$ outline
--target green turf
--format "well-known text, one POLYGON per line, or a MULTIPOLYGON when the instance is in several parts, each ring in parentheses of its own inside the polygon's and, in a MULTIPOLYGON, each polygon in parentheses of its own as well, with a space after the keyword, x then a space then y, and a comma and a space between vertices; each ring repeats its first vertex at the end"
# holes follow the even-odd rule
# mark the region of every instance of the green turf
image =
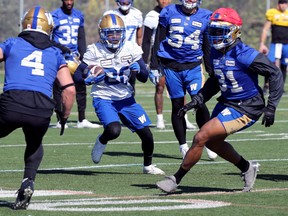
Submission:
MULTIPOLYGON (((233 145, 245 158, 258 160, 261 165, 253 193, 240 193, 243 186, 238 169, 232 165, 219 158, 213 162, 209 161, 205 152, 197 165, 184 178, 175 194, 166 196, 155 187, 155 182, 162 179, 163 177, 142 174, 142 155, 140 142, 137 136, 131 133, 127 128, 123 128, 119 138, 109 143, 100 163, 96 165, 91 162, 90 153, 97 135, 101 133, 103 129, 77 129, 72 127, 76 125, 77 118, 75 106, 69 122, 70 127, 66 130, 63 136, 59 137, 59 129, 50 128, 44 139, 44 157, 35 182, 35 190, 61 191, 65 190, 90 192, 90 194, 67 195, 59 196, 50 195, 46 196, 32 196, 31 207, 36 204, 50 204, 58 201, 71 203, 69 207, 64 204, 50 211, 44 209, 40 210, 13 211, 4 204, 15 201, 15 197, 0 197, 0 216, 12 215, 71 216, 101 215, 134 216, 151 215, 155 216, 170 215, 182 216, 187 215, 222 215, 226 216, 237 215, 287 215, 288 177, 287 165, 288 161, 287 129, 288 115, 287 109, 288 97, 284 95, 277 111, 275 126, 268 128, 263 127, 260 121, 250 128, 240 133, 229 136, 228 139, 233 145), (205 201, 221 201, 229 204, 229 206, 214 208, 192 209, 174 209, 178 206, 199 203, 205 203, 205 201), (151 210, 153 206, 168 208, 173 206, 174 210, 151 210), (129 208, 142 208, 151 206, 150 210, 134 211, 128 211, 129 208), (81 212, 70 212, 72 207, 79 210, 81 212), (108 212, 101 212, 101 210, 110 208, 108 212), (124 211, 120 211, 115 208, 121 208, 124 211), (91 202, 84 203, 84 199, 91 202), (127 208, 125 212, 123 208, 127 208)), ((171 106, 169 99, 165 98, 164 116, 167 126, 166 130, 157 130, 154 126, 156 118, 153 98, 154 88, 151 83, 143 84, 137 83, 136 100, 143 105, 152 121, 151 129, 155 139, 155 147, 153 163, 170 175, 177 170, 181 162, 181 157, 170 121, 171 106)), ((0 193, 7 190, 16 191, 20 185, 23 173, 23 157, 25 142, 21 129, 0 140, 0 193)), ((91 100, 88 95, 87 110, 87 120, 98 121, 91 106, 91 100)), ((190 145, 195 131, 188 131, 187 138, 190 145)), ((215 102, 214 98, 208 104, 211 111, 215 102)), ((189 114, 189 119, 195 124, 195 116, 189 114)), ((50 124, 55 124, 56 120, 54 115, 50 124)))

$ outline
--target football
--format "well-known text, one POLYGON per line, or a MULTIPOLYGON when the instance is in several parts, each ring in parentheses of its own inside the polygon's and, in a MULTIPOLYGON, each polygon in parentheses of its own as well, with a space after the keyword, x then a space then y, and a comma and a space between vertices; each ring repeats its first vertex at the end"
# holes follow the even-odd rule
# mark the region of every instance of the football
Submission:
POLYGON ((96 77, 100 75, 105 73, 103 68, 97 65, 91 65, 87 66, 84 72, 84 74, 88 75, 92 75, 92 76, 96 77))

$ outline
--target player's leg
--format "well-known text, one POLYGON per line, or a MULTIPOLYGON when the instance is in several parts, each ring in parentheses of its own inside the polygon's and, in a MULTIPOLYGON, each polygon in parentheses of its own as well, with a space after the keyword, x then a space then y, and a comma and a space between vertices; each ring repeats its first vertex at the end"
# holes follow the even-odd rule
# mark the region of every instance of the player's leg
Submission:
POLYGON ((161 76, 159 80, 159 83, 157 83, 155 91, 154 99, 156 111, 157 117, 156 127, 159 129, 164 129, 165 127, 164 119, 163 114, 163 103, 164 99, 163 94, 165 87, 165 76, 161 76))

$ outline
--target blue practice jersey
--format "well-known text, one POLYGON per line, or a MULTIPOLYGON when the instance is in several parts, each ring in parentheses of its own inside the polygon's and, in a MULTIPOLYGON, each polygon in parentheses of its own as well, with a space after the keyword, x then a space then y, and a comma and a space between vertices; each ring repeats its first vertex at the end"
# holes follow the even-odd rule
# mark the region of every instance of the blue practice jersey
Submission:
POLYGON ((51 13, 53 17, 54 25, 53 33, 52 38, 53 36, 53 40, 67 47, 74 52, 78 51, 78 44, 77 46, 78 38, 78 31, 79 27, 84 27, 84 16, 81 11, 74 9, 72 9, 72 11, 70 15, 65 14, 60 7, 51 13))
POLYGON ((172 59, 180 63, 197 62, 201 60, 203 55, 202 47, 203 41, 203 34, 206 34, 207 28, 209 21, 212 12, 206 9, 199 8, 197 12, 192 15, 188 15, 184 14, 180 8, 182 5, 172 4, 162 9, 159 18, 159 24, 166 28, 168 32, 165 39, 161 43, 157 55, 160 57, 168 59, 172 59))
POLYGON ((43 50, 36 48, 22 38, 18 37, 16 38, 9 38, 4 42, 0 44, 0 48, 2 49, 4 55, 5 61, 5 78, 3 91, 5 92, 11 90, 22 90, 35 91, 40 92, 50 97, 52 96, 52 89, 55 78, 56 80, 57 73, 61 65, 66 64, 65 60, 61 53, 60 49, 54 47, 50 47, 43 50))
POLYGON ((216 77, 217 77, 221 91, 222 97, 228 100, 243 100, 251 98, 255 96, 259 93, 258 74, 248 69, 251 64, 255 58, 259 53, 258 51, 246 45, 240 42, 225 54, 211 47, 211 63, 216 77))

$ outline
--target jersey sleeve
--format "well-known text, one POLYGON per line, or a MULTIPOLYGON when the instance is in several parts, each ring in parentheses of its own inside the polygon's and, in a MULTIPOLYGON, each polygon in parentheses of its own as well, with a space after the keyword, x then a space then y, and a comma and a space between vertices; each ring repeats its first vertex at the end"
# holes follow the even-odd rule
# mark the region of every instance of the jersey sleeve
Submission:
POLYGON ((151 29, 156 29, 158 24, 159 16, 159 15, 156 11, 152 10, 154 11, 150 11, 146 16, 144 20, 144 26, 145 26, 151 29))
POLYGON ((266 16, 266 20, 272 22, 273 21, 273 17, 275 13, 275 9, 269 9, 268 11, 267 9, 266 16))

